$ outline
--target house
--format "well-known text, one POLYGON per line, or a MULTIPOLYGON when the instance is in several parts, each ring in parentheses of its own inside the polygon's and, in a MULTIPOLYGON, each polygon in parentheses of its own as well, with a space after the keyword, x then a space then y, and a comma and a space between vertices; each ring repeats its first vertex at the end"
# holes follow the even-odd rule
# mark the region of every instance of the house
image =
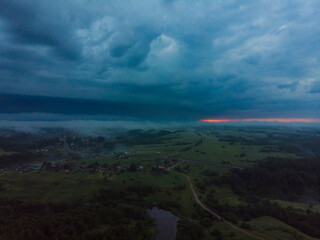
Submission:
POLYGON ((114 171, 116 172, 120 172, 122 170, 122 166, 120 165, 118 165, 114 167, 114 171))
POLYGON ((138 166, 138 170, 142 172, 146 171, 145 170, 144 166, 140 164, 138 166))

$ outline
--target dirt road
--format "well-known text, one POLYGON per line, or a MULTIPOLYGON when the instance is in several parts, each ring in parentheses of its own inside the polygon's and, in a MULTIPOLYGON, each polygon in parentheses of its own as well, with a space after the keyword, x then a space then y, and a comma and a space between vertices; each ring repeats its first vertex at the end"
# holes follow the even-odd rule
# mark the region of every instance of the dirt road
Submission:
POLYGON ((222 217, 216 213, 205 206, 200 200, 197 195, 190 178, 188 175, 183 174, 187 179, 189 183, 189 185, 193 194, 194 197, 197 203, 204 209, 208 212, 215 217, 220 220, 222 219, 222 217))
POLYGON ((243 233, 247 235, 255 238, 261 240, 265 240, 261 237, 246 231, 229 222, 225 220, 217 213, 211 210, 202 203, 198 197, 198 196, 195 190, 192 182, 189 176, 185 174, 181 174, 184 175, 187 179, 193 195, 197 203, 206 211, 210 214, 215 217, 219 220, 221 220, 229 226, 234 229, 243 233))

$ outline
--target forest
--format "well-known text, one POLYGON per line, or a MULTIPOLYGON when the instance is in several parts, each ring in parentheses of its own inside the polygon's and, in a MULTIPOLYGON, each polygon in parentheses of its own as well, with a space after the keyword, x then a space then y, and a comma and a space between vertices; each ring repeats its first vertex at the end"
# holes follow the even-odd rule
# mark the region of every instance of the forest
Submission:
POLYGON ((241 197, 245 203, 236 207, 221 203, 215 198, 214 193, 209 193, 206 204, 219 212, 224 216, 231 221, 236 222, 240 220, 247 221, 262 216, 270 216, 276 218, 301 231, 313 237, 320 237, 320 214, 316 212, 312 211, 313 204, 318 202, 320 198, 320 163, 319 159, 289 159, 269 158, 260 162, 253 167, 242 170, 234 169, 228 174, 219 178, 211 177, 215 174, 207 174, 208 180, 197 185, 204 185, 213 183, 219 185, 228 185, 232 187, 233 191, 241 197), (304 212, 295 210, 291 207, 281 207, 276 202, 272 202, 272 199, 278 199, 304 201, 309 204, 309 209, 304 212))

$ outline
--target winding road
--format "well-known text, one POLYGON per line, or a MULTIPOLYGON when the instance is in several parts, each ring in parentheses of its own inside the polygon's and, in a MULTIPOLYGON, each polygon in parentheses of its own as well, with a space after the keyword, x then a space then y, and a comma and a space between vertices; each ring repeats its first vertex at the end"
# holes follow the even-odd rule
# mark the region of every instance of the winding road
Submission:
MULTIPOLYGON (((187 180, 189 185, 196 202, 206 211, 211 215, 218 219, 218 220, 222 221, 226 224, 232 228, 245 234, 254 238, 261 240, 265 240, 265 239, 255 234, 249 232, 227 221, 217 213, 213 211, 203 204, 199 198, 196 192, 193 184, 191 179, 188 175, 181 173, 187 180)), ((178 163, 166 169, 169 171, 181 163, 182 162, 178 162, 178 163)), ((179 160, 183 161, 180 159, 179 159, 179 160)))
POLYGON ((240 228, 235 225, 224 219, 217 213, 211 210, 202 203, 199 198, 195 190, 192 182, 190 177, 188 175, 184 174, 181 174, 187 178, 187 179, 193 195, 197 203, 206 211, 210 214, 215 217, 219 220, 221 220, 232 228, 241 232, 245 234, 260 240, 265 240, 265 239, 257 235, 251 233, 240 228))
POLYGON ((192 192, 195 199, 198 204, 209 213, 213 216, 217 218, 218 220, 222 220, 222 217, 213 211, 208 208, 202 203, 198 197, 194 188, 191 180, 189 176, 184 174, 183 174, 187 179, 192 192))

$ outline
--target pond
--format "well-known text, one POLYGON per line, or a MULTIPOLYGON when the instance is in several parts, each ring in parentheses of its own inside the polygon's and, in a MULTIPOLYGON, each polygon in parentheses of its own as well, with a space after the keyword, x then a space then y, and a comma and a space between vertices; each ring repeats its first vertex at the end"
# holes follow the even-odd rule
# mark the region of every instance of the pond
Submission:
POLYGON ((151 209, 147 209, 148 214, 153 218, 156 219, 157 224, 156 225, 157 233, 156 240, 175 240, 176 235, 177 231, 177 221, 180 219, 171 213, 171 212, 157 208, 158 207, 154 207, 151 209))

